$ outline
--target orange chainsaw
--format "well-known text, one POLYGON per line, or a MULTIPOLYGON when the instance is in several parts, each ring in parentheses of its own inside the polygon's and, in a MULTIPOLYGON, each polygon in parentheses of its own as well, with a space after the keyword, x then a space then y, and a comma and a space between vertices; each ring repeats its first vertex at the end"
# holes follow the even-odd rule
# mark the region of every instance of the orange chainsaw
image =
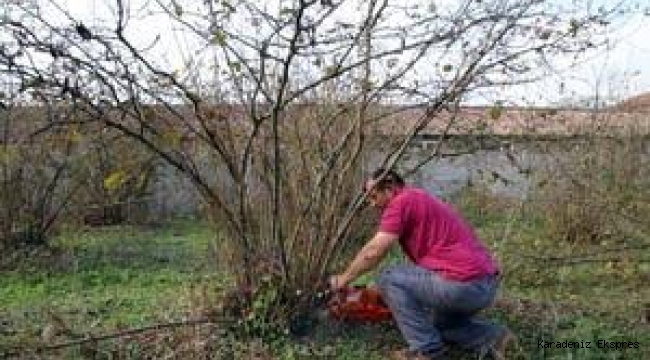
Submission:
POLYGON ((337 320, 364 323, 376 323, 391 320, 392 316, 389 308, 382 300, 380 292, 375 287, 355 286, 346 287, 332 296, 328 304, 328 310, 329 316, 337 320))

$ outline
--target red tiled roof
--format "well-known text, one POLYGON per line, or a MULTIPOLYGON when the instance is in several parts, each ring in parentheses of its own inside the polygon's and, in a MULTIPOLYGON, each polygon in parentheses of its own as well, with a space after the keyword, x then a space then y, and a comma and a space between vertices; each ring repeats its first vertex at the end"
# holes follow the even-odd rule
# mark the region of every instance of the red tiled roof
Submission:
POLYGON ((629 112, 633 112, 650 113, 650 91, 627 99, 616 105, 615 108, 619 110, 629 112))

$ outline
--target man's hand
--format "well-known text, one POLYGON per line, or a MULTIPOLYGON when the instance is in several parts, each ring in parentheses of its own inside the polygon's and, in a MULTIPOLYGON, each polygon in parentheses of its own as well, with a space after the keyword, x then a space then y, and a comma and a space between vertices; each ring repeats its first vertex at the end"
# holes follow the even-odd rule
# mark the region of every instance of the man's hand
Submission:
POLYGON ((364 273, 373 268, 383 259, 390 248, 397 240, 398 236, 394 234, 380 231, 359 251, 352 262, 343 273, 333 276, 329 279, 330 283, 330 289, 336 292, 341 290, 364 273))
POLYGON ((330 289, 334 292, 338 292, 345 288, 348 284, 350 281, 348 277, 344 274, 337 274, 339 275, 334 275, 330 277, 329 281, 330 289))

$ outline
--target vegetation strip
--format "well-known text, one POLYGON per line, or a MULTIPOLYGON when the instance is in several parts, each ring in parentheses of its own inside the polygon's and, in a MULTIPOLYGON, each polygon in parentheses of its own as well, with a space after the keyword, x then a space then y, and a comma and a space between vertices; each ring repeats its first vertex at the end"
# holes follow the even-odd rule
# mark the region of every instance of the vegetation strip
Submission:
POLYGON ((102 341, 130 336, 151 331, 155 331, 187 326, 192 326, 210 324, 220 324, 231 322, 225 319, 221 321, 215 321, 214 319, 202 318, 197 319, 155 324, 142 327, 128 329, 116 332, 101 335, 86 337, 86 338, 50 345, 42 346, 30 349, 28 348, 15 348, 1 354, 3 358, 17 357, 26 353, 40 353, 68 348, 92 342, 102 341))

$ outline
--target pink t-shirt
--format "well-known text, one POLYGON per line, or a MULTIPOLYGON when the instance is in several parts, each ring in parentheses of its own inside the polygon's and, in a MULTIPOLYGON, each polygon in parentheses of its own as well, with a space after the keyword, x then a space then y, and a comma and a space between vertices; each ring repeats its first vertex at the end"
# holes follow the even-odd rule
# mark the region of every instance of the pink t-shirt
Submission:
POLYGON ((498 266, 487 249, 477 237, 472 229, 452 207, 421 189, 405 187, 398 191, 383 210, 379 227, 380 231, 398 235, 403 250, 412 261, 422 267, 439 272, 447 279, 459 281, 467 281, 487 275, 495 274, 498 270, 498 266))

